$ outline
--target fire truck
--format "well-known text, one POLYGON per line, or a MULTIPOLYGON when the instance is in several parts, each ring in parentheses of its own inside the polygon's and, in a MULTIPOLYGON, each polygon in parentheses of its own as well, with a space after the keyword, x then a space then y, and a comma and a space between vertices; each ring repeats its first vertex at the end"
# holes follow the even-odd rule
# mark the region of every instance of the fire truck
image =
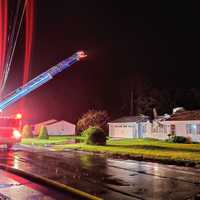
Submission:
MULTIPOLYGON (((64 60, 56 65, 52 67, 48 70, 37 76, 25 84, 13 91, 0 101, 0 112, 4 112, 2 111, 31 92, 43 85, 52 79, 53 79, 53 77, 69 67, 81 59, 87 56, 83 51, 78 51, 70 57, 64 60)), ((15 115, 17 116, 7 117, 0 117, 0 144, 7 144, 8 149, 9 148, 14 144, 20 142, 21 138, 20 129, 21 131, 21 120, 22 116, 19 114, 15 115)))
POLYGON ((14 116, 0 116, 0 145, 4 144, 8 145, 7 146, 9 150, 11 148, 13 144, 18 143, 21 141, 21 132, 20 134, 22 123, 22 115, 19 113, 14 116))

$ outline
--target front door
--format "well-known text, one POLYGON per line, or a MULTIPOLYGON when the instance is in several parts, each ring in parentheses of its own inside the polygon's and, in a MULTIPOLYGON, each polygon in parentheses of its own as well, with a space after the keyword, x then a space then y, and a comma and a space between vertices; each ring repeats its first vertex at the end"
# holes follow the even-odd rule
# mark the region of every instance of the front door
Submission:
POLYGON ((138 125, 138 138, 142 138, 143 135, 142 130, 142 124, 140 122, 138 125))
POLYGON ((175 125, 173 123, 171 126, 171 134, 174 135, 175 135, 175 125))

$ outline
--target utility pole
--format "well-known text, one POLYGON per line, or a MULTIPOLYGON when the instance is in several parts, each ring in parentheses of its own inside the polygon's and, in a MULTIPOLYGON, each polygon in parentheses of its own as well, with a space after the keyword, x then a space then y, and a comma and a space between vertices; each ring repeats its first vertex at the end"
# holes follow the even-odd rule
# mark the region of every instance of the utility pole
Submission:
POLYGON ((131 89, 130 100, 130 116, 134 115, 133 114, 134 106, 134 96, 133 89, 131 89))

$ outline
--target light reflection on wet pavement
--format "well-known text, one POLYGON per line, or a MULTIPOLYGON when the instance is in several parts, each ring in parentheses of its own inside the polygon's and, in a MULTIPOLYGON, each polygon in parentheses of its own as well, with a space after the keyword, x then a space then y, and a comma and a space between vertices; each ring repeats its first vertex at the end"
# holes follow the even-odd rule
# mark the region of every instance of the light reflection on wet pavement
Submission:
POLYGON ((171 200, 175 199, 177 200, 192 199, 196 194, 200 192, 200 169, 181 167, 148 162, 125 160, 127 161, 106 158, 105 156, 86 153, 67 151, 69 152, 55 152, 35 150, 31 152, 25 151, 11 151, 13 152, 0 151, 0 162, 28 172, 31 172, 71 186, 89 193, 96 195, 105 199, 128 199, 149 199, 154 200, 158 199, 171 200))
MULTIPOLYGON (((53 189, 34 183, 29 180, 23 178, 16 175, 0 169, 0 200, 58 200, 56 199, 62 200, 66 200, 66 194, 63 193, 53 189)), ((71 194, 67 194, 67 199, 70 200, 75 200, 79 199, 79 197, 70 195, 71 194)))

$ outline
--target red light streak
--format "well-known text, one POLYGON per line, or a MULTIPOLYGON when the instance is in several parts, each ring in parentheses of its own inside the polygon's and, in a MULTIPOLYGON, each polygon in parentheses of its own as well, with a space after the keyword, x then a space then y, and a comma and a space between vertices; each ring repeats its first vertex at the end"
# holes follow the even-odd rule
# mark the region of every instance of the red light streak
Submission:
POLYGON ((2 84, 3 76, 4 67, 5 61, 6 52, 7 36, 8 17, 8 1, 6 0, 0 0, 0 84, 2 84))
MULTIPOLYGON (((23 79, 22 83, 24 84, 28 82, 29 78, 30 70, 31 52, 33 39, 33 34, 34 16, 34 1, 30 0, 26 0, 27 5, 26 6, 26 10, 25 27, 25 57, 24 62, 23 75, 23 79)), ((24 110, 25 100, 24 98, 21 102, 21 110, 24 110)))
POLYGON ((32 34, 33 36, 33 32, 34 14, 34 1, 29 1, 27 2, 26 13, 26 20, 25 27, 26 25, 25 32, 25 56, 24 67, 23 80, 23 84, 25 84, 29 79, 30 66, 31 52, 32 45, 33 39, 32 34))

